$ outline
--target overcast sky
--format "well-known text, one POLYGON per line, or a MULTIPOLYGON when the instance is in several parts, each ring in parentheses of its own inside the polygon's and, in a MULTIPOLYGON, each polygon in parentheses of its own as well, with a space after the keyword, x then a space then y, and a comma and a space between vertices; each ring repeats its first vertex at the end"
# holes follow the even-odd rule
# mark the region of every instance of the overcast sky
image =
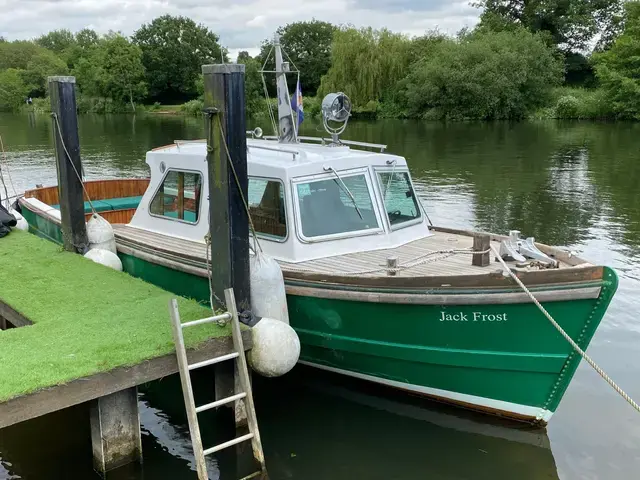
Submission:
POLYGON ((187 16, 208 27, 220 36, 221 43, 229 49, 232 55, 241 50, 255 54, 260 43, 265 38, 270 37, 278 26, 297 21, 315 19, 323 20, 338 24, 351 24, 358 26, 386 27, 394 31, 417 35, 436 28, 444 33, 453 34, 465 26, 471 27, 476 24, 479 11, 469 5, 468 0, 225 0, 0 0, 0 35, 8 39, 31 39, 51 30, 65 28, 75 32, 86 27, 103 34, 112 29, 130 35, 142 24, 164 14, 187 16))

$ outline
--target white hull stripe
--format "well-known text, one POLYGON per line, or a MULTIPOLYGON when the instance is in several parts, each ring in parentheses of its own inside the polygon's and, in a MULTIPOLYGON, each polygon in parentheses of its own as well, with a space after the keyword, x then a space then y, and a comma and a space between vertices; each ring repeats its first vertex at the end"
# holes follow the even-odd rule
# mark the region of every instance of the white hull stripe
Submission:
POLYGON ((477 406, 496 411, 511 413, 518 417, 526 417, 537 420, 542 423, 547 424, 552 417, 553 412, 540 408, 466 394, 411 384, 382 378, 369 375, 336 368, 313 363, 305 361, 299 361, 298 363, 341 374, 401 389, 407 390, 426 395, 438 397, 477 406))

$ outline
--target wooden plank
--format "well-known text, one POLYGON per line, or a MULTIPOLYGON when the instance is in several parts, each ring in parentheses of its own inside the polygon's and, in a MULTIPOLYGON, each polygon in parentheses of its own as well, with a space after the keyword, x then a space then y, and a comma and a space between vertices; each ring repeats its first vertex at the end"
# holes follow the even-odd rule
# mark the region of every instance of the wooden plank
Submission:
POLYGON ((33 323, 21 314, 5 303, 0 299, 0 316, 10 323, 15 327, 22 327, 32 325, 33 323))
MULTIPOLYGON (((38 391, 28 395, 14 398, 0 404, 0 429, 18 423, 129 388, 179 372, 175 353, 156 358, 130 367, 121 367, 108 372, 102 373, 72 381, 66 384, 38 391)), ((190 364, 234 352, 233 339, 229 336, 210 340, 196 350, 188 350, 187 353, 190 364)), ((252 346, 251 332, 247 330, 242 332, 244 345, 247 350, 252 346)))
MULTIPOLYGON (((335 289, 329 289, 295 286, 287 286, 285 292, 289 295, 302 296, 306 297, 375 303, 385 303, 409 305, 494 305, 531 303, 529 296, 522 292, 509 293, 457 294, 428 294, 416 293, 402 294, 350 291, 335 289)), ((535 291, 535 297, 542 302, 551 302, 599 298, 601 287, 588 287, 583 289, 576 289, 541 291, 535 291)))

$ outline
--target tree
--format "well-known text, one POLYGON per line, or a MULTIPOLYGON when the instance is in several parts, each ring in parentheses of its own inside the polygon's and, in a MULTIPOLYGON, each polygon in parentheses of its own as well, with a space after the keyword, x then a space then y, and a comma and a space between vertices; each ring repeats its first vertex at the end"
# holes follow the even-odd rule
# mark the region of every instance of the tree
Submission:
POLYGON ((28 93, 28 89, 23 80, 20 71, 14 68, 10 68, 0 72, 0 111, 18 111, 24 103, 28 93))
POLYGON ((410 62, 411 42, 408 38, 400 34, 393 33, 385 29, 379 31, 368 28, 357 30, 353 28, 343 28, 336 31, 332 45, 332 66, 322 80, 318 94, 325 95, 333 91, 343 91, 351 98, 354 108, 369 109, 395 86, 397 82, 405 76, 410 62))
POLYGON ((480 28, 485 28, 495 31, 502 31, 518 25, 523 27, 534 33, 544 32, 548 35, 551 42, 566 51, 585 50, 600 32, 615 31, 622 10, 623 0, 476 0, 472 5, 484 9, 481 18, 480 28))
POLYGON ((563 71, 562 62, 551 48, 547 46, 541 37, 521 28, 514 32, 475 33, 456 40, 443 41, 436 45, 432 54, 415 63, 406 79, 399 83, 401 103, 407 115, 428 118, 468 119, 521 119, 534 110, 546 104, 549 99, 552 88, 561 82, 563 71))
POLYGON ((142 63, 142 52, 139 47, 118 33, 110 33, 93 45, 88 47, 85 55, 79 59, 73 72, 77 78, 79 87, 84 94, 90 96, 111 98, 116 101, 130 103, 133 111, 135 111, 135 101, 146 95, 147 90, 144 67, 142 63))
POLYGON ((14 41, 0 43, 0 70, 11 68, 20 69, 26 69, 29 62, 33 56, 46 50, 31 41, 14 41))
POLYGON ((76 42, 75 38, 72 32, 66 29, 61 29, 59 30, 55 30, 41 36, 36 39, 37 44, 60 55, 69 48, 76 42))
POLYGON ((219 63, 222 58, 227 62, 227 52, 218 43, 219 37, 202 24, 196 24, 193 20, 183 17, 175 17, 166 15, 155 19, 149 24, 143 25, 133 36, 134 43, 138 45, 142 52, 142 61, 145 68, 151 97, 158 100, 173 101, 192 98, 197 95, 196 80, 201 74, 201 65, 211 63, 219 63))
POLYGON ((142 52, 140 48, 119 34, 110 34, 103 39, 100 46, 103 80, 103 95, 118 101, 128 101, 131 105, 133 111, 135 111, 135 100, 143 97, 147 92, 147 86, 145 80, 145 71, 142 62, 142 52))
POLYGON ((237 63, 243 63, 252 58, 248 52, 246 51, 240 51, 238 54, 237 59, 237 63))
POLYGON ((248 115, 254 115, 262 111, 265 105, 266 100, 264 96, 262 80, 260 70, 262 66, 257 59, 251 58, 248 54, 243 56, 241 51, 236 62, 245 65, 245 102, 248 115))
POLYGON ((594 54, 593 59, 596 66, 596 74, 602 88, 613 110, 618 116, 623 118, 640 119, 640 64, 638 60, 640 56, 640 2, 628 2, 625 6, 626 15, 624 32, 617 39, 608 51, 594 54))
MULTIPOLYGON (((280 37, 280 41, 283 49, 300 72, 300 80, 303 90, 311 95, 315 95, 320 85, 321 77, 326 74, 331 66, 331 44, 336 27, 328 22, 319 21, 315 19, 307 22, 296 22, 278 28, 277 33, 280 37)), ((274 43, 270 38, 262 43, 259 60, 263 65, 274 43)), ((275 67, 273 53, 270 58, 271 68, 275 67)))
POLYGON ((54 53, 48 50, 44 50, 31 57, 27 65, 25 70, 21 71, 22 77, 29 90, 31 96, 37 97, 46 95, 47 83, 47 77, 54 75, 64 75, 68 74, 68 69, 66 63, 54 53))

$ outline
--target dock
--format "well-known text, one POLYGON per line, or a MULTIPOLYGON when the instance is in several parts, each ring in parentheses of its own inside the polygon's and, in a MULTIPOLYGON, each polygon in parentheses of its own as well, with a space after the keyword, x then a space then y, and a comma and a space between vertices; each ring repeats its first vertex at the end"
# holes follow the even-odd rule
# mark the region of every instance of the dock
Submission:
MULTIPOLYGON (((123 273, 104 267, 29 233, 15 231, 0 241, 0 327, 7 329, 0 332, 0 429, 21 422, 84 402, 92 402, 91 427, 96 469, 103 472, 141 457, 139 423, 137 412, 137 386, 178 372, 167 303, 175 295, 123 273), (126 453, 113 452, 114 436, 121 435, 123 425, 128 437, 114 440, 130 444, 126 453)), ((210 324, 191 328, 184 335, 190 363, 234 352, 230 328, 210 324)), ((178 302, 183 322, 209 316, 212 310, 192 300, 179 297, 178 302)), ((246 349, 251 347, 250 331, 242 333, 246 349)))

